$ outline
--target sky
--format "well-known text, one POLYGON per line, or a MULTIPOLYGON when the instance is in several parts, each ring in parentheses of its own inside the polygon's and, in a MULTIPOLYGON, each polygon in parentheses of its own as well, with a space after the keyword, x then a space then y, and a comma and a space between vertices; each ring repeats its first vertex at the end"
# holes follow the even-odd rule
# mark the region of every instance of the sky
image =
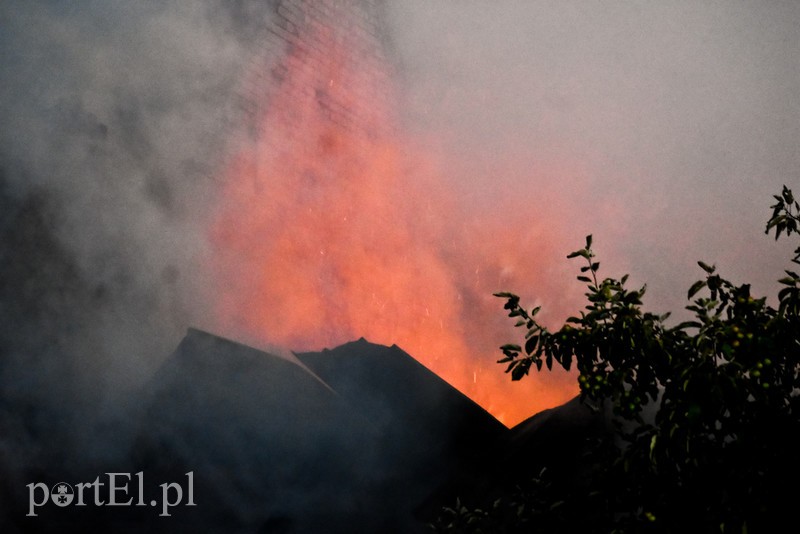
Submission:
MULTIPOLYGON (((763 235, 771 198, 785 184, 800 190, 800 5, 795 2, 512 2, 411 0, 385 3, 387 52, 393 63, 397 109, 407 157, 423 159, 430 170, 414 190, 453 204, 440 216, 444 234, 460 245, 441 265, 497 274, 490 282, 481 278, 480 314, 462 310, 452 316, 491 321, 493 338, 480 342, 491 348, 522 335, 509 326, 502 332, 502 302, 496 301, 497 318, 486 319, 492 291, 513 291, 529 306, 543 305, 543 319, 554 325, 581 306, 577 267, 564 258, 591 233, 605 276, 631 275, 631 285, 649 284, 644 307, 657 312, 682 310, 689 285, 703 274, 694 262, 702 259, 736 282, 752 282, 755 294, 768 294, 788 263, 791 246, 763 235)), ((79 419, 77 405, 93 405, 136 388, 160 365, 191 325, 212 329, 219 324, 213 312, 219 281, 204 267, 215 252, 206 221, 226 183, 226 166, 240 141, 242 85, 258 54, 265 4, 254 0, 232 2, 10 1, 0 6, 0 194, 3 204, 3 344, 2 385, 5 398, 67 412, 67 422, 79 419), (54 408, 53 391, 74 401, 54 408)), ((495 372, 494 355, 464 363, 466 376, 495 372)), ((410 254, 426 258, 436 246, 421 230, 410 242, 410 254)), ((481 324, 454 325, 475 335, 481 324)), ((275 351, 320 348, 277 345, 275 351)), ((410 229, 415 214, 405 211, 410 229)), ((546 379, 532 381, 547 390, 546 379)))

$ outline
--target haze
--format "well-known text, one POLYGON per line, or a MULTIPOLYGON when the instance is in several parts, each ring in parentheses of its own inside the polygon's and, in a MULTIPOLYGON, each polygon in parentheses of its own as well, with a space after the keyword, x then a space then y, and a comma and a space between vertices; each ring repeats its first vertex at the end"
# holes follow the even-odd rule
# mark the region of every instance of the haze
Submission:
MULTIPOLYGON (((421 264, 442 236, 457 244, 440 265, 431 292, 447 295, 467 286, 480 289, 472 301, 442 312, 472 349, 452 355, 450 364, 466 383, 485 376, 493 397, 508 380, 495 363, 494 346, 519 339, 491 291, 518 292, 529 305, 544 305, 543 319, 554 324, 579 308, 582 289, 574 279, 578 266, 564 258, 592 232, 604 275, 631 273, 631 284, 649 283, 645 306, 655 311, 681 310, 687 289, 701 274, 694 261, 713 263, 735 282, 752 282, 755 294, 768 293, 788 262, 790 248, 762 234, 771 198, 783 184, 800 187, 800 5, 794 2, 420 2, 385 2, 387 30, 383 40, 395 71, 394 86, 406 164, 392 171, 417 181, 409 205, 424 197, 449 205, 434 217, 436 232, 415 227, 413 210, 400 216, 414 239, 405 254, 421 264)), ((100 0, 80 3, 9 1, 1 7, 0 163, 3 181, 3 235, 17 235, 13 250, 4 245, 6 344, 4 395, 50 406, 47 389, 63 371, 39 357, 44 348, 28 340, 35 333, 50 333, 72 373, 62 386, 73 395, 100 400, 124 393, 144 381, 177 344, 188 325, 214 330, 221 323, 213 311, 222 293, 206 266, 214 251, 206 222, 224 189, 231 155, 240 150, 243 84, 258 49, 265 4, 256 1, 146 4, 100 0), (41 219, 41 232, 20 237, 29 211, 41 219), (74 278, 54 284, 51 273, 73 272, 74 278)), ((491 410, 509 424, 573 395, 570 378, 540 376, 523 385, 507 385, 513 393, 491 410), (530 405, 507 408, 531 397, 530 405)), ((281 351, 315 349, 322 346, 286 346, 275 340, 281 351)), ((417 358, 425 348, 397 343, 417 358)), ((428 362, 447 360, 446 347, 428 362)), ((307 331, 325 330, 308 318, 307 331)))

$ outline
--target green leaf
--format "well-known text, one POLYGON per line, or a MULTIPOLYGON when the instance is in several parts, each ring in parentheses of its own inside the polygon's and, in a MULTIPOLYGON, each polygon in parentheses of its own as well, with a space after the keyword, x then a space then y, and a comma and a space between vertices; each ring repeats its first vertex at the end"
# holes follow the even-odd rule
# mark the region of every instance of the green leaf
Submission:
POLYGON ((780 224, 783 224, 786 219, 786 215, 779 215, 780 211, 782 207, 776 207, 775 213, 772 218, 768 221, 767 226, 767 231, 772 228, 780 224))

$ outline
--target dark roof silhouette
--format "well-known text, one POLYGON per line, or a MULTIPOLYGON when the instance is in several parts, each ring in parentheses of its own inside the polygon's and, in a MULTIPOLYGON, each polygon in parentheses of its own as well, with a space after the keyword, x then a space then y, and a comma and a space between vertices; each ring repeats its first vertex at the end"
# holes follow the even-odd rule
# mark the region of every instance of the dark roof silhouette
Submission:
POLYGON ((276 525, 309 532, 324 525, 326 531, 337 531, 344 516, 358 516, 352 496, 368 491, 375 477, 366 467, 373 462, 368 446, 375 441, 376 432, 368 420, 352 409, 323 381, 296 362, 191 328, 183 341, 154 377, 146 393, 147 412, 140 433, 139 462, 142 466, 174 477, 188 469, 194 469, 199 493, 213 503, 214 513, 193 510, 183 514, 187 518, 202 517, 204 526, 215 522, 229 530, 239 521, 239 528, 257 529, 264 525, 276 525), (353 455, 357 447, 362 454, 353 455))
POLYGON ((160 500, 161 483, 174 482, 186 484, 188 471, 193 472, 195 507, 175 506, 169 519, 152 507, 74 508, 69 516, 49 509, 41 524, 51 521, 61 528, 80 530, 87 522, 119 532, 354 532, 409 533, 429 531, 426 523, 455 495, 484 496, 513 480, 506 477, 508 457, 530 451, 541 459, 557 450, 570 455, 561 438, 574 439, 592 418, 571 414, 584 408, 574 403, 539 415, 511 430, 396 346, 388 347, 360 340, 329 350, 281 357, 192 328, 139 396, 136 438, 127 464, 113 467, 118 472, 145 473, 145 501, 160 500))
POLYGON ((328 384, 345 400, 396 441, 403 435, 409 439, 400 441, 405 452, 415 448, 424 449, 431 457, 439 454, 466 458, 496 439, 506 431, 505 426, 477 404, 395 345, 388 347, 370 343, 363 338, 331 350, 297 355, 299 359, 328 384))
POLYGON ((137 465, 166 477, 179 478, 188 470, 194 470, 198 496, 214 501, 215 512, 176 510, 186 520, 202 517, 202 525, 240 523, 241 528, 284 528, 292 532, 352 532, 354 523, 370 532, 411 532, 426 529, 412 514, 423 498, 507 429, 490 414, 397 347, 387 347, 360 340, 331 350, 300 354, 295 362, 192 328, 147 387, 144 403, 146 407, 137 445, 137 465))

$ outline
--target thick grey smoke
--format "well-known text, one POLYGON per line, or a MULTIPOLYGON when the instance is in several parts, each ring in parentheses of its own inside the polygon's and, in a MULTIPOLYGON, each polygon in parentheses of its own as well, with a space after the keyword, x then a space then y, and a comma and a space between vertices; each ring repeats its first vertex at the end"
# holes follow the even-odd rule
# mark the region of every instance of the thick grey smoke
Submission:
MULTIPOLYGON (((686 289, 700 274, 695 259, 715 263, 735 281, 751 281, 756 293, 767 293, 788 262, 790 247, 762 235, 770 198, 784 184, 800 189, 800 4, 796 2, 661 2, 435 1, 385 2, 389 43, 398 66, 403 124, 440 164, 444 179, 465 220, 508 220, 507 235, 527 236, 524 225, 545 214, 566 255, 593 232, 605 275, 631 272, 634 283, 649 283, 648 306, 658 311, 681 309, 686 289)), ((261 57, 260 36, 271 2, 255 0, 180 2, 6 0, 0 4, 0 400, 0 518, 8 498, 31 480, 25 469, 69 461, 111 431, 95 416, 150 375, 190 326, 206 327, 206 215, 214 200, 228 148, 240 131, 242 85, 252 57, 261 57)), ((550 271, 552 287, 496 287, 557 308, 578 267, 552 257, 544 264, 564 263, 563 271, 550 271)))
POLYGON ((133 2, 100 0, 87 2, 11 1, 0 4, 0 207, 0 452, 5 508, 31 478, 23 470, 61 463, 74 466, 79 455, 106 453, 92 448, 99 438, 107 445, 116 432, 100 423, 125 395, 140 385, 175 347, 189 325, 204 323, 202 259, 206 252, 204 230, 199 222, 214 190, 214 177, 225 152, 230 120, 237 118, 240 80, 268 10, 262 2, 133 2))
MULTIPOLYGON (((795 2, 566 2, 554 1, 482 2, 412 2, 390 3, 395 51, 403 66, 410 126, 439 146, 444 167, 459 193, 475 206, 496 206, 498 217, 503 217, 504 200, 517 195, 527 198, 531 220, 541 208, 556 205, 562 215, 551 222, 554 228, 566 228, 570 240, 560 246, 565 254, 581 246, 583 235, 593 232, 605 273, 611 277, 630 272, 635 283, 648 282, 647 304, 659 311, 682 309, 686 290, 701 274, 694 261, 714 263, 735 281, 753 283, 755 292, 767 293, 788 263, 790 245, 773 243, 762 234, 772 196, 783 184, 800 186, 800 6, 795 2)), ((510 288, 533 299, 543 287, 510 288)), ((571 278, 577 266, 564 273, 571 278)))
MULTIPOLYGON (((176 344, 188 321, 202 321, 202 301, 198 297, 197 265, 204 252, 202 230, 197 221, 213 190, 213 179, 231 119, 235 116, 237 83, 264 10, 254 2, 140 3, 98 1, 78 3, 48 2, 4 2, 2 9, 3 31, 0 39, 3 61, 0 95, 0 154, 9 218, 30 195, 43 198, 38 208, 47 219, 42 229, 74 276, 62 289, 66 309, 74 305, 74 312, 59 314, 59 320, 70 322, 64 333, 75 339, 91 339, 92 345, 80 348, 77 364, 91 371, 104 367, 133 383, 176 344)), ((37 255, 37 243, 27 243, 37 255)), ((21 296, 36 299, 39 294, 21 296)))
MULTIPOLYGON (((440 158, 445 179, 464 208, 486 217, 506 218, 507 198, 527 208, 508 223, 511 236, 528 220, 546 212, 565 253, 582 245, 583 235, 593 232, 605 274, 632 273, 634 281, 650 283, 649 305, 659 310, 681 309, 686 288, 700 275, 693 262, 703 258, 737 281, 752 281, 756 292, 766 293, 787 262, 789 248, 762 235, 770 197, 783 184, 800 187, 800 4, 736 2, 413 2, 385 2, 390 42, 399 70, 406 126, 440 158)), ((205 326, 202 259, 207 254, 203 221, 238 112, 239 83, 257 49, 269 2, 209 0, 204 2, 99 0, 80 2, 6 0, 0 6, 0 216, 3 244, 0 253, 0 427, 17 441, 0 440, 6 459, 23 450, 33 456, 56 420, 79 448, 92 434, 79 431, 85 410, 96 410, 112 395, 138 385, 176 345, 188 325, 205 326)), ((508 287, 532 300, 557 291, 532 287, 508 287)), ((564 262, 563 279, 551 281, 554 286, 569 284, 576 268, 564 262)))

